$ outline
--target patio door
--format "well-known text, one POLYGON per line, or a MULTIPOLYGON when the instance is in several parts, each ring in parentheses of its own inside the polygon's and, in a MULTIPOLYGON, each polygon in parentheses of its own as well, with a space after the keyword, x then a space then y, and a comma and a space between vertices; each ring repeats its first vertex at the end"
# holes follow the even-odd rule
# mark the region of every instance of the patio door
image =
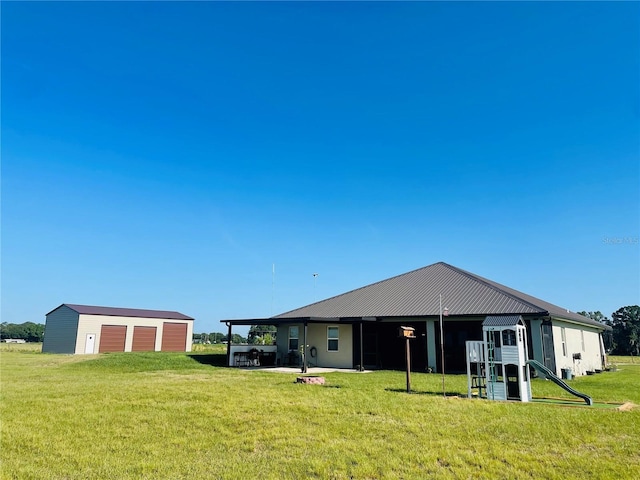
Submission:
POLYGON ((369 369, 373 368, 377 368, 379 364, 378 351, 378 334, 375 330, 372 332, 364 332, 363 335, 364 338, 363 343, 363 359, 364 367, 369 369))

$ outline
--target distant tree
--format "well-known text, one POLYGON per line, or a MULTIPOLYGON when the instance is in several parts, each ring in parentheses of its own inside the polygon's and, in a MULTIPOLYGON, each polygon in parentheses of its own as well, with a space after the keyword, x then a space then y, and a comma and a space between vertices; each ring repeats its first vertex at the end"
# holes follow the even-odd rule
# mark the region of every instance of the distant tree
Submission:
MULTIPOLYGON (((247 343, 247 338, 240 336, 242 335, 236 334, 232 334, 232 336, 231 343, 238 344, 247 343)), ((226 334, 222 339, 223 342, 226 342, 228 340, 228 336, 226 334)))
POLYGON ((20 324, 15 324, 4 322, 0 325, 0 338, 4 339, 9 338, 23 339, 28 342, 42 342, 44 337, 44 331, 45 327, 44 324, 37 324, 33 322, 27 322, 20 324))
POLYGON ((224 333, 216 332, 214 333, 210 333, 209 336, 209 341, 212 343, 221 343, 225 337, 224 333))
POLYGON ((581 312, 576 312, 579 314, 601 323, 607 324, 609 320, 606 316, 599 311, 591 312, 583 311, 579 311, 581 312))
POLYGON ((206 344, 209 343, 209 335, 206 333, 201 333, 200 336, 200 340, 202 344, 206 344))
POLYGON ((267 333, 271 335, 272 339, 276 337, 277 327, 273 325, 252 325, 249 330, 248 335, 248 342, 252 344, 265 344, 264 337, 267 333))
POLYGON ((636 356, 640 355, 640 306, 634 305, 622 307, 612 314, 611 325, 613 329, 614 351, 611 353, 622 355, 632 355, 636 356))

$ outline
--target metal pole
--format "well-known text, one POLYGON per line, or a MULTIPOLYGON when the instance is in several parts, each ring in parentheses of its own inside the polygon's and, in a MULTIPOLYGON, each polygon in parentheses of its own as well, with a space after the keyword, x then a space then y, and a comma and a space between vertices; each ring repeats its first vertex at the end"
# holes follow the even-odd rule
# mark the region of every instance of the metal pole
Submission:
POLYGON ((440 325, 440 332, 441 354, 441 358, 442 380, 443 395, 446 399, 445 378, 445 370, 444 361, 445 357, 444 352, 444 338, 443 327, 442 304, 442 296, 440 293, 439 298, 439 303, 440 325))
POLYGON ((307 367, 307 325, 308 325, 306 321, 304 323, 304 329, 303 350, 303 360, 302 373, 307 373, 308 368, 307 367))
POLYGON ((318 275, 318 273, 313 273, 314 283, 314 296, 313 300, 315 303, 317 298, 316 295, 316 279, 318 275))
POLYGON ((363 323, 364 322, 360 321, 360 372, 364 371, 363 354, 364 343, 363 332, 363 323))
POLYGON ((410 367, 410 344, 409 342, 410 340, 407 336, 406 341, 406 366, 407 368, 406 373, 406 377, 407 393, 410 393, 411 389, 410 367))
POLYGON ((228 329, 227 346, 227 366, 231 366, 231 344, 232 330, 232 326, 231 322, 227 322, 228 329))

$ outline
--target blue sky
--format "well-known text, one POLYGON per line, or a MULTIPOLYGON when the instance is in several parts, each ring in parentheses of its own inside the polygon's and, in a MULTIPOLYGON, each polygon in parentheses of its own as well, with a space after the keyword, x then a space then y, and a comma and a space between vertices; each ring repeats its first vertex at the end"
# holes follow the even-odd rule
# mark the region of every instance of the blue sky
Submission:
POLYGON ((640 303, 640 3, 433 3, 204 3, 2 2, 2 322, 38 321, 61 302, 177 310, 196 318, 195 331, 223 331, 220 319, 267 317, 441 260, 572 310, 599 310, 608 315, 621 306, 640 303))

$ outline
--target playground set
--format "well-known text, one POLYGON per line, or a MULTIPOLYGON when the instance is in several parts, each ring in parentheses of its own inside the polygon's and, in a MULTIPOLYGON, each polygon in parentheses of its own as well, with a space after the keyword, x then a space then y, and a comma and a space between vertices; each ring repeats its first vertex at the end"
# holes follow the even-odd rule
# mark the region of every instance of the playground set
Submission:
POLYGON ((593 405, 592 398, 575 390, 538 361, 529 359, 526 346, 526 328, 522 316, 487 316, 483 323, 483 341, 466 341, 466 355, 468 390, 469 399, 475 396, 492 400, 513 400, 527 402, 532 400, 531 389, 530 366, 543 377, 553 382, 571 394, 583 399, 587 405, 593 405))

